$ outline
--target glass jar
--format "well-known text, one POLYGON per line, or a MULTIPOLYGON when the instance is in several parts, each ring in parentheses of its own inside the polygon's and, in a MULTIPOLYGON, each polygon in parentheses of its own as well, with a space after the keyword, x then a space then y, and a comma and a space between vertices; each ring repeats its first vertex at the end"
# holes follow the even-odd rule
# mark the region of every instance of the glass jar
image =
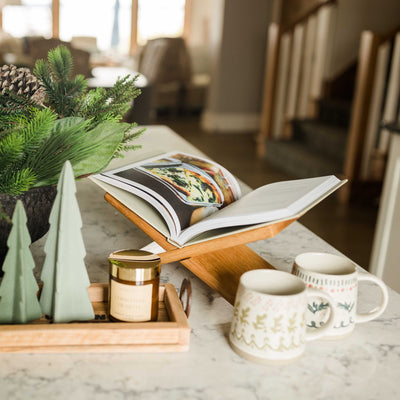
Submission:
POLYGON ((109 302, 109 314, 110 320, 132 322, 157 321, 160 266, 160 257, 147 251, 135 250, 120 250, 109 255, 110 269, 109 302))

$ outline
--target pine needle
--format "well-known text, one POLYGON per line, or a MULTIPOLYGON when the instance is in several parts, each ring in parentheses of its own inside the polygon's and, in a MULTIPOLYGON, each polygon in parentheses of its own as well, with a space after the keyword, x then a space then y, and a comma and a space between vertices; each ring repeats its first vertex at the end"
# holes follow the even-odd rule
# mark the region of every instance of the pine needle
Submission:
POLYGON ((34 184, 37 179, 36 175, 30 168, 25 168, 20 170, 8 171, 7 172, 0 183, 0 192, 9 194, 13 196, 24 192, 28 190, 34 184))
POLYGON ((144 129, 135 130, 136 124, 124 124, 120 122, 134 99, 141 93, 136 86, 136 77, 126 76, 117 80, 114 86, 108 90, 101 88, 88 91, 86 79, 81 75, 72 76, 73 62, 70 52, 64 45, 49 51, 47 60, 37 60, 33 73, 40 81, 44 88, 45 94, 44 105, 38 105, 27 96, 22 96, 11 92, 0 96, 0 192, 15 195, 22 193, 31 187, 56 183, 63 165, 67 159, 77 168, 77 176, 98 172, 104 168, 114 156, 119 156, 124 152, 138 148, 132 141, 142 134, 144 129))
POLYGON ((65 46, 61 45, 56 48, 49 51, 48 56, 48 63, 54 80, 61 82, 65 82, 70 79, 72 74, 73 64, 72 58, 69 50, 65 46))

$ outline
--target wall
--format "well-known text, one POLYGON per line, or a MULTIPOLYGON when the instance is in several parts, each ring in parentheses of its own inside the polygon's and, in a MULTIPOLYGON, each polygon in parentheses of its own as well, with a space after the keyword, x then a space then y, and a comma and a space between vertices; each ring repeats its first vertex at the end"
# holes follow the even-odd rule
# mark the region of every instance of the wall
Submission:
POLYGON ((191 0, 191 21, 190 36, 187 43, 191 46, 203 46, 208 44, 209 40, 210 20, 211 20, 214 7, 214 0, 191 0))
POLYGON ((214 0, 191 0, 191 25, 190 34, 187 42, 189 50, 191 54, 193 71, 195 73, 203 73, 210 74, 210 31, 211 21, 213 17, 214 0))
POLYGON ((282 23, 282 26, 290 26, 300 18, 309 13, 313 9, 320 4, 325 2, 328 0, 274 0, 275 6, 280 8, 279 14, 277 15, 274 14, 274 22, 282 23))
POLYGON ((371 30, 379 34, 384 34, 395 28, 400 26, 400 0, 339 0, 337 11, 336 26, 333 39, 333 45, 332 64, 327 74, 327 78, 334 78, 352 64, 356 60, 360 39, 361 32, 364 30, 371 30))
POLYGON ((261 108, 261 97, 264 74, 264 64, 266 39, 272 1, 254 0, 247 2, 240 0, 214 0, 213 5, 213 18, 210 23, 211 84, 207 104, 202 120, 202 125, 204 129, 215 132, 232 131, 257 131, 259 123, 259 112, 261 108))
MULTIPOLYGON (((215 0, 211 1, 207 0, 207 12, 210 17, 208 41, 210 59, 211 83, 207 103, 202 118, 202 125, 205 130, 213 132, 235 131, 242 132, 258 131, 264 74, 265 49, 268 24, 272 21, 274 0, 255 0, 247 2, 242 0, 215 0)), ((326 79, 335 78, 356 60, 361 32, 365 29, 370 29, 379 33, 385 33, 400 25, 400 0, 339 0, 333 36, 331 65, 326 70, 326 79)), ((294 9, 298 9, 304 0, 293 0, 293 10, 285 9, 280 15, 289 18, 294 9)), ((291 7, 290 0, 275 0, 284 7, 291 7)))

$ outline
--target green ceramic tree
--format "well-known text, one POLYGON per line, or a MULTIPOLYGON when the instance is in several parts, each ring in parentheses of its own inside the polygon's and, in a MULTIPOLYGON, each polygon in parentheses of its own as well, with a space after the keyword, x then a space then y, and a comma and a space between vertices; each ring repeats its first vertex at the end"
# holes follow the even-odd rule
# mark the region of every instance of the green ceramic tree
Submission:
POLYGON ((64 165, 61 172, 57 188, 58 192, 50 216, 50 228, 45 247, 46 257, 41 276, 43 287, 40 299, 40 303, 44 314, 52 318, 54 322, 86 321, 94 318, 93 308, 90 301, 87 289, 90 285, 84 259, 86 253, 81 232, 82 222, 78 205, 75 194, 76 189, 72 167, 68 160, 64 165))
POLYGON ((37 297, 38 287, 36 280, 33 274, 33 269, 35 266, 33 258, 29 248, 31 241, 28 230, 26 225, 27 219, 22 202, 19 199, 16 204, 12 219, 13 225, 7 243, 9 249, 6 256, 3 266, 4 276, 0 288, 0 323, 25 323, 40 318, 42 314, 41 308, 37 297))

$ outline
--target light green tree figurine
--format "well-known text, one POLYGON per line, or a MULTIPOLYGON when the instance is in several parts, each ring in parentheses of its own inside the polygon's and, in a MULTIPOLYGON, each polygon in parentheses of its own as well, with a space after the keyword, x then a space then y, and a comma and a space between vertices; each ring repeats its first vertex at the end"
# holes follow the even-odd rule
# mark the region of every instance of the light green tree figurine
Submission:
POLYGON ((38 287, 33 271, 35 264, 31 253, 29 247, 31 240, 26 224, 27 219, 24 207, 21 200, 17 200, 12 219, 13 225, 8 238, 7 243, 9 249, 6 256, 3 266, 4 276, 0 286, 0 323, 25 323, 40 318, 42 314, 41 308, 37 297, 38 287))
POLYGON ((72 167, 68 160, 64 165, 58 182, 56 198, 53 205, 49 220, 50 228, 47 240, 44 248, 46 256, 41 276, 43 287, 40 299, 40 303, 44 314, 52 318, 54 322, 86 321, 94 318, 94 314, 87 289, 90 285, 84 259, 86 253, 81 232, 82 222, 78 205, 75 194, 76 188, 72 167))

